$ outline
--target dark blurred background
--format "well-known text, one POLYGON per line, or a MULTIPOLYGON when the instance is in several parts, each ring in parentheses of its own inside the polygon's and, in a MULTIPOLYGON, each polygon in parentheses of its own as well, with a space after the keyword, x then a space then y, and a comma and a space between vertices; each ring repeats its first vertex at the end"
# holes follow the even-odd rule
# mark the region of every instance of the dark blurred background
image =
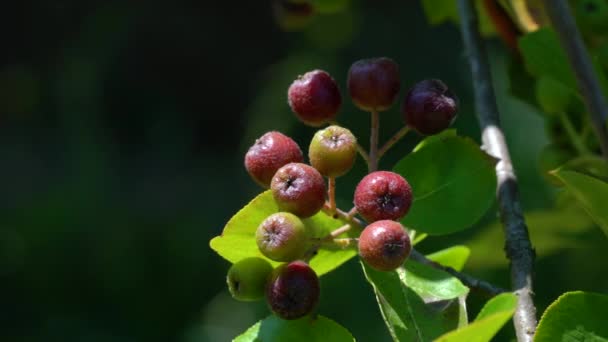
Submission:
MULTIPOLYGON (((429 26, 418 1, 353 1, 344 11, 316 16, 302 32, 286 32, 278 26, 269 1, 233 2, 178 1, 170 2, 53 0, 7 2, 0 6, 0 341, 227 341, 269 314, 264 303, 236 303, 227 292, 224 276, 230 264, 209 249, 209 239, 219 234, 230 216, 262 190, 247 176, 242 164, 244 154, 256 138, 271 129, 292 135, 305 151, 314 130, 297 122, 286 103, 287 87, 296 76, 314 68, 326 69, 338 82, 345 97, 339 122, 352 129, 366 146, 369 115, 356 110, 344 90, 349 64, 360 58, 388 56, 400 63, 403 89, 424 78, 441 78, 459 95, 462 108, 455 128, 478 141, 479 130, 474 116, 469 72, 456 25, 429 26)), ((542 233, 535 241, 539 255, 536 292, 540 310, 567 289, 599 290, 608 288, 605 265, 598 261, 604 240, 600 232, 583 219, 572 223, 564 238, 544 251, 542 233)), ((521 183, 524 208, 530 213, 551 209, 553 192, 538 173, 535 156, 546 142, 542 120, 531 107, 508 97, 506 71, 508 52, 498 40, 491 40, 490 51, 503 119, 521 183)), ((389 341, 370 287, 365 281, 355 258, 323 279, 320 312, 348 328, 359 341, 389 341)), ((459 242, 473 246, 472 264, 466 270, 508 288, 509 275, 494 207, 476 227, 463 233, 426 240, 419 248, 427 253, 459 242)), ((361 163, 338 184, 339 204, 346 209, 351 207, 351 190, 365 171, 361 163)), ((388 154, 380 167, 388 169, 421 139, 413 133, 388 154)), ((396 106, 381 116, 381 139, 387 139, 403 123, 396 106)), ((470 295, 473 315, 484 298, 470 295)))

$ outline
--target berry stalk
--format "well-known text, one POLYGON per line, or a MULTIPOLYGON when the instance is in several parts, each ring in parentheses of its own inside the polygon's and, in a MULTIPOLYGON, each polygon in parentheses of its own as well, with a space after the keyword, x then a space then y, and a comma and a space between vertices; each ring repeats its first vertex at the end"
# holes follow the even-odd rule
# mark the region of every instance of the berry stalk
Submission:
POLYGON ((400 140, 411 130, 408 125, 404 126, 391 137, 382 147, 378 152, 378 159, 379 159, 395 144, 400 140))
POLYGON ((335 213, 336 209, 335 188, 336 190, 336 178, 334 177, 328 177, 328 192, 329 210, 332 214, 335 213))
POLYGON ((379 112, 376 110, 371 110, 371 123, 370 146, 369 159, 368 166, 368 170, 370 173, 376 171, 378 168, 378 147, 379 125, 379 112))

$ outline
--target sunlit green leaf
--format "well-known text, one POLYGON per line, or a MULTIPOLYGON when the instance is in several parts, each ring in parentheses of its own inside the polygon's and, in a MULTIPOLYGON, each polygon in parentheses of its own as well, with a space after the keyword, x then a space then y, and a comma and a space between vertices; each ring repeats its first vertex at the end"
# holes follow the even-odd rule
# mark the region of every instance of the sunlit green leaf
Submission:
POLYGON ((315 318, 307 317, 296 320, 284 320, 272 315, 257 323, 251 327, 244 333, 233 340, 235 342, 278 342, 282 341, 297 342, 320 342, 324 341, 351 342, 355 340, 348 330, 335 322, 323 316, 316 316, 315 318))
POLYGON ((565 185, 568 190, 578 201, 584 209, 602 229, 607 236, 608 234, 608 183, 587 175, 573 171, 558 169, 554 173, 565 185))
POLYGON ((427 258, 431 260, 452 268, 458 271, 462 270, 470 254, 470 250, 468 247, 459 245, 460 246, 453 246, 443 250, 438 251, 434 253, 427 255, 427 258))
POLYGON ((463 341, 472 342, 489 342, 505 323, 509 321, 515 310, 517 299, 515 295, 511 293, 505 293, 495 297, 488 301, 474 322, 457 330, 450 332, 438 338, 436 341, 447 342, 459 342, 463 341))
MULTIPOLYGON (((258 249, 255 239, 255 232, 260 223, 271 214, 278 212, 278 208, 269 190, 259 195, 248 204, 229 220, 220 236, 213 238, 210 243, 211 248, 224 258, 233 263, 248 257, 258 257, 265 258, 258 249)), ((356 249, 321 249, 318 253, 310 262, 310 266, 320 275, 332 270, 356 255, 356 249)), ((333 218, 321 212, 310 218, 303 220, 312 232, 313 237, 324 237, 331 231, 343 225, 341 221, 333 218)), ((349 236, 354 237, 357 232, 351 232, 349 236)), ((274 266, 277 262, 271 261, 274 266)))
POLYGON ((404 176, 412 186, 414 199, 411 209, 402 221, 404 225, 417 231, 432 234, 446 234, 469 228, 486 212, 494 200, 496 187, 495 164, 495 159, 480 150, 479 146, 470 139, 449 135, 439 139, 431 137, 432 142, 405 157, 395 165, 394 171, 404 176))
POLYGON ((608 316, 608 296, 599 294, 578 291, 565 293, 549 306, 543 315, 539 323, 534 340, 536 342, 571 341, 581 341, 604 342, 608 342, 608 327, 606 320, 608 316))
POLYGON ((425 303, 416 293, 406 286, 403 286, 402 280, 406 278, 406 274, 401 270, 399 275, 397 271, 385 272, 377 271, 371 268, 362 261, 362 265, 367 279, 373 287, 383 317, 391 335, 395 341, 428 341, 455 327, 457 323, 450 325, 446 322, 444 316, 433 307, 425 303))
POLYGON ((462 284, 459 280, 446 272, 408 259, 405 265, 405 276, 404 281, 406 286, 415 292, 427 303, 456 298, 468 293, 468 288, 462 284))

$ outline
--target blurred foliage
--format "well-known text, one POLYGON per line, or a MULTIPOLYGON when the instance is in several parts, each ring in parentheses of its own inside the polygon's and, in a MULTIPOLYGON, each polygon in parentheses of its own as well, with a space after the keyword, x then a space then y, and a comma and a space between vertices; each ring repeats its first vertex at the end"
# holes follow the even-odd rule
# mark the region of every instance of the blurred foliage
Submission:
MULTIPOLYGON (((428 26, 421 1, 347 1, 343 10, 317 13, 302 31, 284 32, 277 25, 271 2, 130 2, 28 1, 8 3, 0 13, 0 35, 3 46, 0 62, 0 175, 2 192, 0 198, 0 341, 227 341, 269 314, 264 303, 238 303, 229 296, 224 280, 229 265, 208 247, 208 241, 219 233, 232 214, 261 192, 242 168, 243 155, 254 139, 268 130, 279 129, 306 147, 315 130, 301 125, 290 113, 286 101, 286 88, 297 75, 318 67, 335 76, 345 96, 346 70, 355 59, 386 55, 400 63, 404 90, 424 78, 441 78, 460 97, 461 111, 454 128, 479 142, 468 69, 457 28, 451 25, 428 26)), ((501 42, 490 40, 490 53, 502 120, 517 171, 524 208, 532 218, 537 213, 554 218, 554 224, 528 222, 538 256, 535 289, 539 312, 566 290, 606 291, 606 265, 592 260, 605 260, 605 236, 583 215, 560 219, 554 208, 558 191, 546 182, 537 167, 537 156, 549 139, 544 131, 544 120, 532 105, 510 96, 508 65, 516 63, 501 42)), ((320 312, 345 327, 360 341, 390 341, 372 293, 355 258, 323 278, 320 312)), ((418 248, 429 253, 460 243, 471 248, 470 261, 463 270, 508 288, 509 273, 502 249, 502 235, 490 233, 498 229, 494 207, 470 230, 425 240, 418 248)), ((346 99, 338 121, 366 141, 369 117, 346 99)), ((351 190, 366 171, 360 159, 354 170, 338 181, 338 206, 351 208, 351 190)), ((421 140, 412 134, 387 154, 380 167, 388 170, 421 140)), ((402 123, 397 106, 381 116, 381 141, 388 139, 402 123)), ((483 302, 471 294, 469 309, 475 314, 483 302)), ((600 45, 601 39, 592 36, 593 43, 600 45)), ((510 339, 505 332, 498 339, 510 339)))

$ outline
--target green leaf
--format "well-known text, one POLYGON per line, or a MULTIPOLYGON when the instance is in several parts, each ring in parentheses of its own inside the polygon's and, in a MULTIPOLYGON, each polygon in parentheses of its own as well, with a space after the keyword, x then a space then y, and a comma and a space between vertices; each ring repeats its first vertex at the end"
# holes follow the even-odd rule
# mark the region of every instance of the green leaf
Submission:
POLYGON ((456 324, 449 324, 440 311, 427 304, 412 290, 402 283, 407 277, 405 272, 400 267, 400 271, 382 272, 373 269, 362 262, 362 266, 367 279, 373 288, 383 317, 391 335, 395 341, 429 341, 456 326, 456 324))
POLYGON ((538 326, 534 341, 537 342, 572 341, 608 342, 608 326, 605 319, 608 318, 608 296, 599 294, 577 291, 565 293, 549 306, 543 315, 538 326))
MULTIPOLYGON (((264 257, 258 249, 255 239, 255 231, 262 221, 271 214, 279 211, 270 191, 266 191, 255 198, 229 220, 220 236, 213 238, 210 243, 211 248, 227 260, 233 263, 248 257, 258 257, 268 259, 274 267, 279 264, 264 257)), ((311 259, 310 265, 319 276, 334 269, 357 254, 356 250, 332 249, 320 249, 317 255, 311 259)), ((343 225, 341 221, 333 218, 322 212, 302 221, 311 229, 313 237, 324 237, 331 231, 343 225)), ((350 231, 347 236, 355 237, 356 232, 350 231)))
POLYGON ((324 341, 351 342, 355 340, 348 330, 332 320, 322 316, 316 316, 315 318, 307 317, 296 320, 284 320, 272 315, 250 327, 247 331, 233 340, 235 342, 250 342, 254 341, 259 342, 287 341, 294 342, 319 342, 324 341))
POLYGON ((408 260, 405 264, 405 275, 404 282, 406 286, 414 291, 422 298, 425 303, 433 302, 451 299, 464 295, 468 293, 468 288, 461 283, 458 279, 445 272, 411 260, 408 260))
POLYGON ((576 198, 583 208, 602 229, 607 236, 608 234, 608 183, 584 174, 572 171, 558 169, 553 174, 560 179, 571 194, 576 198))
POLYGON ((496 160, 482 151, 476 143, 467 138, 452 136, 445 136, 441 139, 431 138, 434 142, 426 144, 417 151, 409 154, 397 163, 393 170, 406 178, 412 187, 414 197, 412 206, 409 212, 401 222, 406 226, 420 232, 424 232, 432 235, 445 234, 462 230, 471 226, 482 217, 494 200, 496 188, 495 164, 496 160))
POLYGON ((487 302, 474 322, 464 327, 441 336, 435 341, 446 342, 458 342, 462 341, 473 342, 485 342, 490 341, 506 322, 509 321, 515 310, 517 299, 515 295, 511 293, 504 293, 493 298, 487 302))
POLYGON ((554 31, 549 28, 543 28, 525 35, 519 40, 519 45, 526 67, 530 73, 537 77, 545 75, 550 76, 576 92, 577 88, 575 78, 571 70, 567 58, 560 45, 557 37, 554 31))
MULTIPOLYGON (((453 0, 423 0, 422 3, 427 19, 431 25, 437 25, 446 22, 451 22, 457 24, 459 21, 457 2, 453 0)), ((479 14, 479 29, 484 36, 492 35, 496 33, 495 29, 489 17, 486 12, 481 0, 476 0, 476 8, 479 14)))
POLYGON ((427 258, 431 260, 439 263, 442 265, 450 267, 458 271, 461 271, 470 255, 470 249, 465 246, 460 245, 456 246, 453 246, 443 250, 438 251, 434 253, 427 255, 427 258))
MULTIPOLYGON (((531 211, 525 214, 525 220, 529 228, 530 238, 534 243, 538 258, 546 257, 566 248, 584 248, 585 244, 579 237, 585 232, 593 228, 593 224, 588 215, 579 208, 574 208, 531 211)), ((508 261, 505 257, 503 248, 504 242, 504 236, 501 223, 497 221, 485 227, 471 240, 465 243, 472 252, 467 264, 473 269, 489 269, 508 266, 508 261)))

